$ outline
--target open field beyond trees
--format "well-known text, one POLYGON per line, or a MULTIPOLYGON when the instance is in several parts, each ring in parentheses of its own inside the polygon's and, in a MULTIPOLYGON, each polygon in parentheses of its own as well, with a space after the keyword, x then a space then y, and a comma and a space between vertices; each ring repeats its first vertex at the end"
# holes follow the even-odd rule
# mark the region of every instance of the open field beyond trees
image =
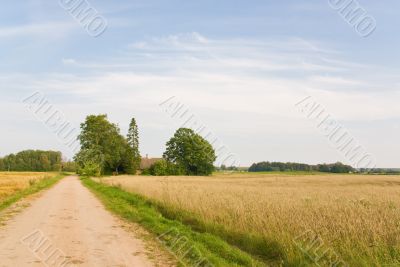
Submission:
POLYGON ((305 237, 312 232, 319 239, 320 254, 327 250, 343 264, 338 266, 398 266, 400 262, 400 176, 354 175, 343 175, 323 174, 301 175, 232 173, 234 174, 217 174, 211 177, 162 177, 128 176, 101 178, 102 182, 120 187, 124 190, 144 196, 156 203, 164 215, 190 225, 195 229, 216 235, 267 263, 288 266, 309 266, 312 261, 322 260, 314 258, 324 255, 307 255, 303 250, 311 246, 312 239, 305 237))

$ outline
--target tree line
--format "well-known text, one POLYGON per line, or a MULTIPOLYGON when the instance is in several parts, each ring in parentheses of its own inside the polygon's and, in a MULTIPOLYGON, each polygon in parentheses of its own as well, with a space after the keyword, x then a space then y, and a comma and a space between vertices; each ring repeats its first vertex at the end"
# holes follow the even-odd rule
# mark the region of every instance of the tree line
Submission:
POLYGON ((339 173, 346 173, 355 172, 356 170, 352 167, 348 165, 345 165, 339 162, 332 164, 325 164, 311 165, 299 163, 294 163, 272 162, 258 162, 260 163, 255 163, 249 168, 248 172, 268 172, 277 171, 281 172, 288 171, 316 171, 320 172, 339 173))
MULTIPOLYGON (((80 151, 74 157, 74 161, 62 162, 62 152, 34 150, 27 150, 0 158, 0 171, 76 171, 79 175, 98 176, 110 174, 136 174, 139 169, 142 158, 139 149, 139 131, 135 118, 131 119, 127 136, 122 135, 119 127, 108 120, 107 115, 89 115, 81 125, 81 132, 78 137, 81 145, 80 151)), ((217 157, 214 148, 207 140, 189 128, 179 128, 166 144, 166 148, 162 160, 156 162, 148 169, 142 172, 146 175, 164 176, 169 175, 210 175, 215 170, 214 163, 217 157)), ((345 173, 357 171, 350 166, 340 163, 311 165, 299 163, 265 162, 259 162, 252 165, 248 170, 249 172, 294 171, 313 171, 337 173, 345 173)), ((221 166, 220 170, 239 170, 235 167, 228 168, 225 166, 221 166)))
POLYGON ((62 156, 61 152, 52 151, 30 150, 26 150, 20 152, 16 154, 11 154, 4 157, 0 159, 0 171, 35 171, 39 172, 56 171, 62 171, 62 156))

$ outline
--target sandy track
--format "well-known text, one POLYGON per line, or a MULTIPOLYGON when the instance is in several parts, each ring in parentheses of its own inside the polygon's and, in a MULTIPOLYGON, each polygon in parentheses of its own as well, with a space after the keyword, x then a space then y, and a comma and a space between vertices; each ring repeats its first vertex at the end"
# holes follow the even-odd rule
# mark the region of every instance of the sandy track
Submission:
POLYGON ((127 231, 121 227, 121 222, 110 214, 90 191, 81 184, 77 177, 72 176, 64 179, 51 189, 46 192, 39 198, 32 202, 30 207, 7 222, 6 226, 0 228, 0 266, 81 266, 153 266, 145 255, 146 251, 141 241, 135 238, 132 233, 127 231))

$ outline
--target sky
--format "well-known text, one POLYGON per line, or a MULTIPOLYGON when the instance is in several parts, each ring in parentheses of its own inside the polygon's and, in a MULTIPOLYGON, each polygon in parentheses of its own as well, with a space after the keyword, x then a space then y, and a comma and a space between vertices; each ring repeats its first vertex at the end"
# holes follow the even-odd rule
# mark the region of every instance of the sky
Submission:
POLYGON ((236 156, 238 166, 246 166, 261 161, 303 162, 312 164, 338 162, 353 164, 316 125, 296 104, 308 97, 325 108, 324 112, 340 124, 369 155, 373 156, 378 167, 400 167, 400 104, 400 86, 399 17, 397 13, 400 7, 400 1, 348 0, 376 23, 376 29, 367 36, 348 22, 333 3, 346 0, 308 1, 291 0, 281 1, 264 0, 242 1, 235 0, 205 1, 171 0, 119 1, 92 0, 84 2, 98 17, 99 26, 107 25, 98 32, 88 29, 87 21, 80 21, 68 5, 80 0, 47 1, 43 0, 4 1, 0 13, 0 120, 1 125, 0 156, 26 149, 49 149, 62 151, 67 158, 72 158, 73 152, 24 101, 36 93, 44 97, 78 133, 79 126, 88 114, 105 114, 126 134, 131 117, 135 117, 139 124, 141 154, 153 157, 161 156, 168 140, 182 124, 181 116, 173 116, 163 103, 172 99, 195 117, 197 122, 207 129, 220 146, 236 156))

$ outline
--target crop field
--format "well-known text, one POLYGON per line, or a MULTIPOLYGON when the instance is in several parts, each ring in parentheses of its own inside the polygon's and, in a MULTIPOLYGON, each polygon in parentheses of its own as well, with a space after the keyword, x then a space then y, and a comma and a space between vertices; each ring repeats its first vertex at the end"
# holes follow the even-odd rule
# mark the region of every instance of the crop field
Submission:
POLYGON ((233 173, 231 174, 219 174, 209 177, 164 177, 126 176, 102 178, 102 182, 120 187, 127 191, 139 194, 157 203, 165 212, 187 224, 193 225, 222 238, 272 265, 297 266, 309 266, 313 262, 322 266, 329 265, 328 260, 336 259, 337 266, 400 266, 400 176, 314 174, 310 175, 298 175, 233 173))
POLYGON ((0 172, 0 204, 7 198, 43 180, 52 177, 56 175, 52 173, 30 172, 0 172))

